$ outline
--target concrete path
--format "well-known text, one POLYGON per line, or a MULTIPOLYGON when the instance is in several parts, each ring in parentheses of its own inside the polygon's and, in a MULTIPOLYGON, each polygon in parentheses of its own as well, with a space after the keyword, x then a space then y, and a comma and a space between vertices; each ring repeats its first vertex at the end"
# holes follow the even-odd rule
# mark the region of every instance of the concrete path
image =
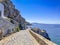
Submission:
POLYGON ((4 39, 0 41, 0 45, 40 45, 38 43, 34 38, 29 32, 28 30, 21 30, 21 31, 11 35, 12 36, 9 36, 4 39))

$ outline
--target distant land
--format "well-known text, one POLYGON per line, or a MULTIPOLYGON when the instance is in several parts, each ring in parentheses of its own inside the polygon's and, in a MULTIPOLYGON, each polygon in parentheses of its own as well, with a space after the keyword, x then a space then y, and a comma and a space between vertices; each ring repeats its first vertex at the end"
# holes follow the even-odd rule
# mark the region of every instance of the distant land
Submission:
MULTIPOLYGON (((47 23, 40 23, 33 22, 33 23, 30 24, 49 24, 47 23)), ((56 24, 59 25, 60 25, 60 24, 56 24)), ((54 23, 54 25, 55 25, 55 24, 54 23)))

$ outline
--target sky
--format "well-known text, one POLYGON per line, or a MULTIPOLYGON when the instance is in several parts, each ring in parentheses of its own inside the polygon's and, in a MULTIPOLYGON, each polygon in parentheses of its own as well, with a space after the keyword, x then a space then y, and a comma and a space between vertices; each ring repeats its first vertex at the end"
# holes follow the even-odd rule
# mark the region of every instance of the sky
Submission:
POLYGON ((15 8, 19 10, 22 17, 24 17, 26 20, 27 21, 31 23, 40 23, 53 24, 60 24, 60 0, 12 0, 12 1, 15 6, 15 8))

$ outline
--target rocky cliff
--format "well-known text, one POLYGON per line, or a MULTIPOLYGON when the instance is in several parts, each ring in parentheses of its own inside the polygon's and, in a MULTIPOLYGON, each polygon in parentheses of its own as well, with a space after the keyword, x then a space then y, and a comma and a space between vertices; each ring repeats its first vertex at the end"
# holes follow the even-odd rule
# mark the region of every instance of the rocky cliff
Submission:
POLYGON ((4 0, 1 2, 4 6, 4 15, 7 17, 12 19, 16 21, 21 25, 24 30, 25 28, 25 23, 26 23, 25 19, 21 16, 20 12, 16 9, 14 5, 11 1, 12 0, 4 0))
POLYGON ((32 31, 36 32, 36 33, 41 35, 46 38, 46 39, 51 40, 49 37, 48 33, 44 30, 42 30, 38 28, 32 28, 32 31))
POLYGON ((15 31, 15 27, 19 27, 18 26, 17 24, 13 24, 9 21, 6 19, 0 17, 0 37, 1 39, 1 35, 4 36, 5 36, 10 33, 13 33, 15 31), (2 33, 2 34, 1 34, 1 33, 2 33))

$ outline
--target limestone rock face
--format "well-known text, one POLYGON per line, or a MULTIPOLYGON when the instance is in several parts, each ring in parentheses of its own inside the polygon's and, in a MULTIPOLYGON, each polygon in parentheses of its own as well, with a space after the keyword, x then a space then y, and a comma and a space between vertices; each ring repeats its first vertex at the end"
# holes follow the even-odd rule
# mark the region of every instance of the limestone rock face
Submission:
POLYGON ((49 37, 48 33, 44 30, 42 30, 38 28, 32 28, 32 32, 33 31, 41 35, 47 39, 51 40, 49 37))
POLYGON ((1 2, 4 6, 4 15, 7 17, 12 19, 16 21, 20 24, 21 24, 21 25, 23 28, 24 30, 25 26, 25 22, 26 22, 24 18, 21 16, 20 12, 16 9, 15 8, 15 7, 11 1, 12 0, 5 0, 1 2))
MULTIPOLYGON (((14 28, 18 26, 19 25, 13 24, 9 21, 6 19, 0 17, 0 33, 2 30, 2 36, 4 36, 8 34, 9 33, 11 33, 15 31, 14 28)), ((1 35, 0 34, 0 36, 1 36, 1 35)))

